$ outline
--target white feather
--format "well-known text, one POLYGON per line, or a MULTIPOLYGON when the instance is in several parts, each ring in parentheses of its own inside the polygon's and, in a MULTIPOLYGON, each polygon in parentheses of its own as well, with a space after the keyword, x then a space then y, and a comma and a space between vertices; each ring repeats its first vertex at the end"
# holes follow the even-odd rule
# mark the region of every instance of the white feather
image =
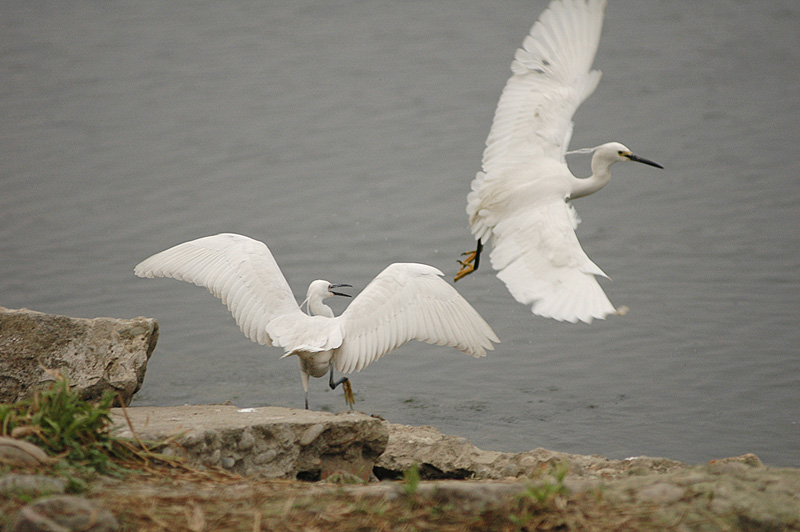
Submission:
POLYGON ((272 334, 267 333, 268 325, 255 328, 246 325, 251 322, 268 324, 275 318, 289 314, 304 315, 300 310, 288 284, 268 248, 261 242, 236 234, 221 234, 195 240, 178 245, 150 257, 135 267, 135 275, 142 277, 167 277, 189 282, 205 287, 226 304, 245 335, 252 340, 261 344, 285 346, 286 339, 275 341, 279 337, 287 335, 287 331, 275 324, 271 326, 272 334))
POLYGON ((345 340, 335 355, 336 369, 345 373, 359 371, 382 356, 411 340, 418 340, 437 345, 449 346, 476 357, 484 356, 486 349, 493 349, 491 342, 499 341, 489 326, 456 290, 439 277, 443 274, 435 268, 423 264, 397 263, 389 266, 369 284, 338 319, 342 320, 345 340), (364 343, 372 347, 368 349, 363 348, 364 343))
POLYGON ((262 243, 241 235, 219 234, 180 244, 146 259, 134 268, 139 277, 168 277, 204 286, 227 305, 244 334, 255 342, 283 347, 287 356, 300 355, 303 375, 321 376, 333 365, 342 372, 359 371, 382 356, 411 340, 419 340, 438 345, 449 346, 476 357, 482 356, 499 340, 490 327, 456 290, 440 278, 442 272, 428 265, 398 263, 387 266, 353 301, 341 316, 335 318, 322 300, 330 295, 330 283, 316 280, 309 288, 309 308, 322 315, 310 316, 302 312, 269 249, 262 243))
POLYGON ((603 318, 616 311, 594 277, 606 275, 585 254, 574 232, 580 219, 566 200, 578 191, 577 179, 571 174, 564 160, 573 127, 572 118, 579 105, 596 89, 601 73, 591 68, 599 43, 606 0, 554 0, 532 27, 521 48, 516 51, 511 67, 513 73, 501 95, 483 156, 483 171, 477 174, 468 196, 467 211, 473 236, 484 242, 492 241, 491 264, 517 301, 532 307, 534 313, 559 320, 591 322, 594 318, 603 318))

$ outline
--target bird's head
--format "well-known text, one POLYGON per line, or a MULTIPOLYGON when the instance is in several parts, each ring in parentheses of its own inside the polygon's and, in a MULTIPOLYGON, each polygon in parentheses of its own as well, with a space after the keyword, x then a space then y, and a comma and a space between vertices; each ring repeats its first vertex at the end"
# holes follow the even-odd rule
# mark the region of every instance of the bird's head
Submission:
POLYGON ((633 161, 649 165, 654 167, 663 169, 663 166, 650 160, 638 156, 632 153, 630 149, 618 142, 611 142, 602 145, 595 148, 595 153, 594 157, 600 160, 605 160, 610 165, 616 162, 625 161, 633 161))
POLYGON ((334 296, 338 296, 351 297, 351 295, 335 291, 334 289, 344 287, 352 287, 348 284, 333 284, 324 280, 315 280, 309 286, 306 299, 300 306, 307 305, 307 309, 311 315, 324 316, 332 318, 334 316, 333 312, 328 306, 323 303, 324 299, 334 296))
POLYGON ((314 280, 309 286, 307 293, 307 299, 317 299, 322 300, 326 298, 335 296, 352 297, 348 294, 335 291, 336 288, 349 287, 353 286, 349 284, 333 284, 324 280, 314 280))

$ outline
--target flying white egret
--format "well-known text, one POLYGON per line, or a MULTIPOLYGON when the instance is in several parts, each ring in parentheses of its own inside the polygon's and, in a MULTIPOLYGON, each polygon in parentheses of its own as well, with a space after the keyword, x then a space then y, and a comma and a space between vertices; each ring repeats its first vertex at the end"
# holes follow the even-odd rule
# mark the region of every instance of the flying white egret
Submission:
POLYGON ((593 194, 609 183, 610 166, 619 161, 634 161, 661 168, 659 164, 637 156, 621 143, 612 142, 578 152, 593 153, 590 177, 579 179, 571 173, 564 158, 573 129, 572 117, 580 104, 595 90, 601 76, 599 71, 591 69, 600 38, 606 0, 554 0, 542 14, 516 53, 510 69, 513 73, 501 95, 482 159, 482 169, 472 183, 467 206, 471 231, 478 243, 475 251, 465 253, 456 281, 477 269, 483 245, 492 239, 494 246, 490 256, 492 266, 517 301, 532 306, 533 313, 558 320, 590 322, 617 312, 594 277, 606 275, 583 251, 575 233, 579 220, 569 200, 593 194))
POLYGON ((347 403, 352 408, 354 401, 348 378, 334 382, 334 368, 342 373, 358 372, 382 356, 413 339, 437 345, 450 346, 474 357, 483 357, 499 339, 477 312, 455 289, 440 278, 442 272, 426 264, 393 263, 376 276, 338 318, 323 300, 334 295, 348 296, 333 289, 348 285, 319 280, 310 283, 305 301, 298 305, 286 280, 267 246, 259 241, 238 234, 220 234, 182 243, 148 258, 135 267, 135 275, 142 277, 169 277, 203 286, 225 303, 245 335, 258 344, 284 347, 283 358, 294 355, 298 357, 307 410, 309 376, 322 377, 329 371, 331 390, 342 383, 347 403), (308 315, 301 311, 302 304, 307 304, 308 315))

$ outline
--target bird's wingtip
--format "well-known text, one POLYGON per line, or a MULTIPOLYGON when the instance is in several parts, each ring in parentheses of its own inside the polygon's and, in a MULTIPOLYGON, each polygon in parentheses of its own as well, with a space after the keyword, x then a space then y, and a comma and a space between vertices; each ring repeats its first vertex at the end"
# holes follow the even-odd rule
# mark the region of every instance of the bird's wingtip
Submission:
POLYGON ((154 276, 152 272, 153 271, 149 271, 142 267, 141 263, 135 267, 133 271, 134 275, 141 278, 153 278, 154 276))

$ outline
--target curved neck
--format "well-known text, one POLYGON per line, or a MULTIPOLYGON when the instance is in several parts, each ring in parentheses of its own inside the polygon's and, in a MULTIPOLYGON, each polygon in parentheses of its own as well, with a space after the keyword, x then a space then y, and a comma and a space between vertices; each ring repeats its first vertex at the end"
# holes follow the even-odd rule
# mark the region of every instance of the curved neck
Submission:
POLYGON ((317 316, 323 316, 333 318, 334 314, 331 308, 324 304, 323 298, 317 296, 313 296, 308 299, 307 306, 310 314, 317 316))
POLYGON ((596 157, 592 157, 591 167, 593 174, 589 177, 581 179, 575 178, 573 182, 572 190, 570 194, 571 199, 579 198, 596 192, 606 186, 610 180, 610 165, 608 161, 602 160, 596 157))

